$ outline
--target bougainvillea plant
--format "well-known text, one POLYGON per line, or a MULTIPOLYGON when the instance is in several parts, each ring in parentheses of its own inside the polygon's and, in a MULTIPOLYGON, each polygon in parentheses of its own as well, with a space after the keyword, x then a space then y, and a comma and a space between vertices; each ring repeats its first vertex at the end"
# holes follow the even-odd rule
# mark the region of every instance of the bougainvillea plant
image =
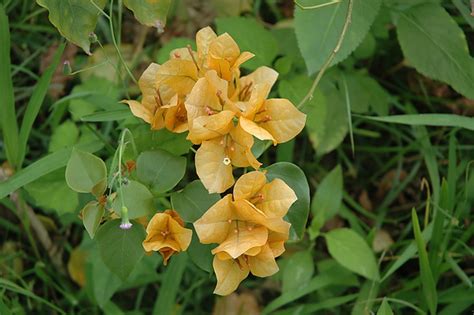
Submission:
POLYGON ((301 132, 305 125, 306 115, 301 112, 287 99, 268 97, 279 73, 265 65, 242 77, 240 66, 255 56, 250 52, 243 52, 227 32, 218 36, 209 26, 196 33, 196 52, 189 46, 172 50, 169 59, 161 65, 152 62, 137 81, 141 95, 139 100, 124 100, 134 115, 146 123, 151 133, 146 141, 161 141, 153 137, 153 132, 165 129, 172 134, 186 134, 186 140, 195 145, 195 170, 200 181, 191 183, 180 191, 168 193, 183 178, 186 160, 161 149, 138 151, 133 133, 126 128, 122 133, 116 153, 110 164, 108 177, 106 163, 90 153, 74 149, 66 170, 66 178, 69 186, 77 192, 91 193, 96 197, 86 205, 81 212, 84 225, 91 238, 96 238, 105 264, 124 280, 144 253, 160 252, 165 266, 172 256, 189 249, 193 236, 193 227, 200 244, 216 244, 214 248, 200 247, 197 255, 213 255, 213 268, 217 278, 216 294, 225 295, 232 293, 249 273, 259 277, 267 277, 279 271, 275 259, 285 251, 284 244, 290 237, 291 223, 296 223, 292 230, 294 239, 300 236, 307 218, 307 205, 297 205, 298 195, 292 185, 297 185, 301 195, 306 199, 307 184, 303 174, 297 167, 288 163, 263 168, 257 157, 268 147, 289 141, 301 132), (129 253, 121 255, 127 257, 110 257, 108 244, 117 242, 119 238, 130 245, 129 253), (142 242, 141 248, 134 247, 134 239, 142 242), (233 191, 220 198, 218 194, 229 192, 233 186, 233 191))

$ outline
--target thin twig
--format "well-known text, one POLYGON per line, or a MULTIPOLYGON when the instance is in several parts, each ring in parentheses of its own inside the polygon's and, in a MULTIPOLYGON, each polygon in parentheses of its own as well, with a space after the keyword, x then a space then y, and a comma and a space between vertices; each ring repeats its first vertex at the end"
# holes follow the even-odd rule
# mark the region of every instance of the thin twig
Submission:
POLYGON ((297 6, 303 10, 307 10, 316 9, 331 5, 336 4, 341 2, 343 0, 336 0, 321 4, 310 6, 305 6, 301 5, 298 1, 295 0, 294 2, 297 6))
POLYGON ((308 100, 312 99, 314 92, 320 81, 323 75, 331 63, 338 51, 339 51, 351 21, 353 5, 353 0, 349 0, 348 10, 346 16, 345 22, 337 43, 334 49, 331 53, 321 69, 315 79, 310 89, 303 99, 300 102, 297 106, 299 110, 308 100))

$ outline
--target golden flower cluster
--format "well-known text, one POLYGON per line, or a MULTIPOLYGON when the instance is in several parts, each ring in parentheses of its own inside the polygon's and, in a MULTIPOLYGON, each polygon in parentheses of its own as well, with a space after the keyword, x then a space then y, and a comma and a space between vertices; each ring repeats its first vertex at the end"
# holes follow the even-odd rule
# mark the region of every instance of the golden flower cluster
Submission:
POLYGON ((268 183, 264 172, 254 171, 244 175, 238 179, 234 187, 233 194, 228 194, 214 205, 198 220, 193 224, 201 243, 206 244, 215 243, 220 244, 211 251, 214 255, 213 265, 217 278, 217 285, 214 293, 221 295, 227 295, 233 292, 238 286, 240 282, 248 276, 249 272, 258 277, 267 277, 279 271, 275 259, 284 252, 284 242, 288 239, 290 224, 283 219, 290 207, 297 199, 293 190, 279 178, 268 183))
MULTIPOLYGON (((242 51, 228 33, 217 36, 211 28, 207 27, 196 33, 197 52, 190 47, 175 49, 170 54, 170 59, 162 65, 152 63, 145 71, 138 82, 142 95, 141 101, 127 100, 133 114, 148 123, 155 130, 165 128, 175 133, 188 132, 187 139, 200 148, 196 151, 195 161, 197 174, 209 193, 222 193, 234 185, 233 194, 228 194, 209 209, 194 225, 201 243, 207 244, 214 243, 219 245, 212 251, 214 255, 213 265, 217 278, 216 294, 229 295, 249 273, 261 277, 270 276, 279 270, 274 259, 284 252, 284 242, 288 239, 290 224, 283 218, 297 198, 294 192, 286 183, 279 179, 268 182, 264 172, 257 171, 261 164, 251 151, 255 138, 272 141, 274 145, 291 140, 304 128, 306 117, 288 99, 268 99, 270 91, 279 74, 271 68, 261 67, 248 75, 241 76, 239 66, 255 55, 242 51), (236 183, 233 174, 233 167, 251 167, 256 170, 241 176, 236 183)), ((147 236, 143 244, 146 251, 159 251, 166 263, 172 254, 186 250, 191 241, 192 231, 186 228, 176 212, 168 210, 154 215, 147 227, 147 236)))
POLYGON ((209 26, 196 33, 197 52, 188 47, 176 49, 170 53, 170 59, 161 65, 153 63, 145 70, 139 81, 142 98, 141 102, 130 100, 125 101, 130 107, 133 114, 151 125, 152 129, 166 128, 177 133, 188 131, 188 138, 193 144, 200 145, 195 160, 197 174, 210 193, 222 193, 234 185, 233 167, 251 167, 258 170, 261 165, 251 151, 255 137, 261 140, 271 140, 274 145, 291 140, 304 128, 306 117, 288 99, 267 99, 270 91, 278 76, 277 72, 267 67, 260 67, 247 76, 240 77, 240 65, 255 56, 248 52, 241 52, 235 41, 226 32, 218 37, 209 26))

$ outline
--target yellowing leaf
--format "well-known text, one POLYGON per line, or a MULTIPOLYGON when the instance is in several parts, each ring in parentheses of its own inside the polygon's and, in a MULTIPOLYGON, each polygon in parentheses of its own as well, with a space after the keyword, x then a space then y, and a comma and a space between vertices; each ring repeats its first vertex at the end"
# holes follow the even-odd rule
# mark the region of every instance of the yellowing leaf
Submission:
POLYGON ((124 5, 128 8, 133 11, 135 18, 142 24, 149 26, 156 27, 161 33, 166 23, 166 19, 171 2, 171 0, 124 0, 124 5))

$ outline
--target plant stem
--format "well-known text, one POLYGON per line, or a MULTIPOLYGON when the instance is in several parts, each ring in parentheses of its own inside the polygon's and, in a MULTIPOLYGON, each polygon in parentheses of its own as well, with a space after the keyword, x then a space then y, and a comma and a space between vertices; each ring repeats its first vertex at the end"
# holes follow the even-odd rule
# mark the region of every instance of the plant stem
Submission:
POLYGON ((307 10, 316 9, 324 7, 335 4, 339 3, 343 0, 336 0, 321 4, 310 6, 305 6, 301 5, 298 1, 295 0, 294 2, 297 6, 303 10, 307 10))

